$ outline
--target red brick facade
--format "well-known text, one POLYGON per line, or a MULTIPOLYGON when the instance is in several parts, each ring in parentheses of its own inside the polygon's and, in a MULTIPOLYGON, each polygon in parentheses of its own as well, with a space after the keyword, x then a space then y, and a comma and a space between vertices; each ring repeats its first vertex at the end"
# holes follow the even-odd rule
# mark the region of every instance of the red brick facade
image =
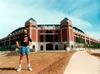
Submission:
MULTIPOLYGON (((48 50, 62 50, 67 48, 68 47, 74 47, 75 45, 76 42, 77 44, 76 39, 79 37, 83 37, 81 38, 85 39, 86 42, 91 45, 91 44, 98 43, 99 41, 95 39, 88 36, 82 32, 78 31, 77 29, 73 27, 72 22, 68 19, 66 18, 62 20, 60 24, 44 24, 38 25, 34 19, 30 18, 32 19, 28 20, 25 24, 26 29, 27 27, 28 33, 28 34, 32 40, 32 48, 36 49, 34 50, 36 51, 45 50, 43 51, 48 50)), ((23 28, 20 28, 22 29, 18 29, 14 31, 8 36, 2 39, 0 39, 0 44, 3 45, 15 45, 15 42, 16 40, 23 31, 22 32, 23 28), (20 30, 20 33, 19 31, 20 30)))

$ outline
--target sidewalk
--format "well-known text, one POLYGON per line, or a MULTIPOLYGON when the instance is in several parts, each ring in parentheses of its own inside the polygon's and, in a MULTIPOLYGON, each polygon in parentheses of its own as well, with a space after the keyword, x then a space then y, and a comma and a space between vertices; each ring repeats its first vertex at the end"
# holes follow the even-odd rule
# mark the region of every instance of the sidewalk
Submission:
POLYGON ((65 70, 64 74, 100 74, 100 59, 95 57, 88 54, 84 51, 78 51, 80 52, 76 52, 72 57, 68 65, 65 70))
POLYGON ((91 50, 92 52, 100 54, 100 49, 96 50, 91 50))
POLYGON ((0 55, 2 55, 6 53, 10 53, 12 51, 0 51, 0 55))

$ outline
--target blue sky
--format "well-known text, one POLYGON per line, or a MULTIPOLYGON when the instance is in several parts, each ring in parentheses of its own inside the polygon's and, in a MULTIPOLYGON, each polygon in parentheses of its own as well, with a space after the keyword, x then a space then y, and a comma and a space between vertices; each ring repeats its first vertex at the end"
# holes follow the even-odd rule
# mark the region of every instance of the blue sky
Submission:
POLYGON ((97 39, 100 39, 100 28, 99 30, 100 24, 100 0, 0 0, 0 38, 2 38, 6 36, 15 29, 20 27, 23 26, 24 26, 25 22, 26 21, 31 17, 32 17, 36 20, 38 24, 56 24, 60 23, 61 20, 65 17, 69 18, 72 21, 73 25, 81 29, 88 35, 93 37, 97 39))

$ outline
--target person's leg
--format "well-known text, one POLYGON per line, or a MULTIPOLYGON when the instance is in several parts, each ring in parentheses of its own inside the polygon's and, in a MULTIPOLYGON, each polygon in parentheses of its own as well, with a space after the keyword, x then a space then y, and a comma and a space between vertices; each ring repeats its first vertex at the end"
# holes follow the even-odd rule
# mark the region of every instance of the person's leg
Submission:
POLYGON ((22 65, 22 60, 24 55, 20 54, 19 65, 22 65))
POLYGON ((29 55, 26 54, 26 57, 28 66, 28 70, 32 71, 32 69, 30 65, 30 59, 29 55))
POLYGON ((29 55, 26 54, 27 64, 30 64, 30 59, 29 55))
POLYGON ((20 54, 19 65, 22 64, 22 60, 25 52, 25 47, 22 47, 20 50, 20 54))
POLYGON ((23 56, 24 55, 20 54, 19 64, 19 68, 17 70, 18 72, 21 71, 22 63, 23 56))
POLYGON ((18 72, 21 71, 22 63, 23 58, 25 51, 23 46, 20 50, 20 55, 19 64, 19 68, 17 70, 18 72))
POLYGON ((28 47, 26 47, 26 52, 25 50, 27 62, 28 66, 28 70, 32 71, 32 68, 30 66, 30 59, 29 54, 30 52, 28 47))
POLYGON ((30 59, 29 54, 30 52, 28 47, 25 47, 25 51, 27 62, 27 64, 30 64, 30 59))

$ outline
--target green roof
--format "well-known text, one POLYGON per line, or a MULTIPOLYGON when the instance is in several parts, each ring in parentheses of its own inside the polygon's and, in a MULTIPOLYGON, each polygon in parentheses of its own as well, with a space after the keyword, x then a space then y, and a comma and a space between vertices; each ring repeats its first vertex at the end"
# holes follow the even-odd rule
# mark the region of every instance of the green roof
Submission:
POLYGON ((20 30, 24 29, 26 27, 22 27, 18 28, 11 32, 9 35, 19 31, 20 30))
POLYGON ((27 21, 31 21, 38 22, 32 18, 32 17, 27 21))
POLYGON ((84 33, 82 30, 76 27, 73 27, 74 29, 82 33, 84 33))
POLYGON ((61 22, 66 21, 68 21, 69 20, 66 16, 61 22))

